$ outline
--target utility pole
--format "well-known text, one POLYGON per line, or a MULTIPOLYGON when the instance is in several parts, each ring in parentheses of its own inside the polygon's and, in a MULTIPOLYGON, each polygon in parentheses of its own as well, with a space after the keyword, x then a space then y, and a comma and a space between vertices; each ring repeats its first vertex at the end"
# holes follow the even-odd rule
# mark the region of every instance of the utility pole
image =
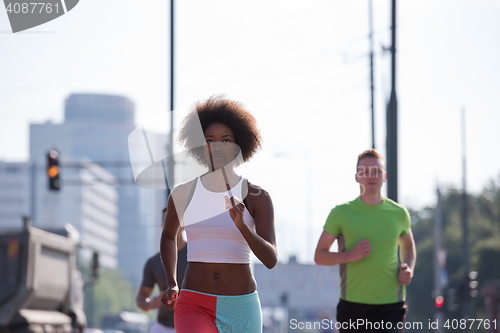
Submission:
POLYGON ((168 202, 168 197, 170 194, 170 188, 174 186, 174 179, 175 175, 174 170, 175 163, 173 153, 173 144, 174 136, 173 138, 174 122, 174 56, 174 0, 171 0, 170 3, 170 129, 168 146, 167 161, 167 180, 166 199, 168 202))
POLYGON ((397 202, 398 198, 398 171, 397 164, 398 160, 397 151, 398 146, 397 141, 398 137, 397 132, 397 108, 396 85, 396 0, 392 0, 392 43, 391 47, 392 63, 392 85, 390 99, 387 109, 386 117, 387 121, 386 153, 387 157, 387 197, 397 202))
POLYGON ((469 261, 468 220, 468 211, 467 207, 468 201, 467 195, 466 180, 466 124, 465 114, 466 116, 465 108, 462 108, 462 124, 461 128, 462 134, 462 157, 463 179, 462 206, 462 221, 463 243, 463 255, 464 271, 462 296, 463 298, 463 318, 467 320, 470 316, 469 280, 469 276, 470 268, 469 261))
POLYGON ((374 54, 373 49, 373 19, 372 0, 369 0, 369 25, 370 33, 369 31, 370 49, 370 64, 371 86, 371 117, 372 123, 371 121, 372 133, 372 148, 375 149, 375 124, 374 101, 374 65, 373 58, 374 54))

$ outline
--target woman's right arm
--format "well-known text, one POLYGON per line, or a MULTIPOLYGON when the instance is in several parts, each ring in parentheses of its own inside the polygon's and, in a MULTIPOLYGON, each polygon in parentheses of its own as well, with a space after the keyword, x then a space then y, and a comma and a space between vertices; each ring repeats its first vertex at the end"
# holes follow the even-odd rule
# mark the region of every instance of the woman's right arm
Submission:
POLYGON ((161 302, 170 309, 173 310, 176 302, 179 290, 176 279, 177 255, 177 234, 179 231, 180 224, 176 209, 172 195, 170 195, 168 201, 163 230, 161 235, 160 250, 160 255, 166 276, 168 288, 162 296, 161 302))

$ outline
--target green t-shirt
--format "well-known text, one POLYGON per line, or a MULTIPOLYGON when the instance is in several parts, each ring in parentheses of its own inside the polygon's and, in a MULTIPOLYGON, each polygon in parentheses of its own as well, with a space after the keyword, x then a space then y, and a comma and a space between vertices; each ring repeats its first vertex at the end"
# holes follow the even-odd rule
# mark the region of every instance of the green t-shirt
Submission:
POLYGON ((405 286, 400 285, 398 281, 399 264, 398 251, 398 237, 409 233, 410 223, 410 217, 406 208, 387 198, 383 198, 383 202, 376 206, 371 206, 365 203, 359 197, 354 200, 335 207, 330 213, 324 225, 324 230, 338 238, 339 252, 352 250, 358 242, 368 238, 371 245, 371 253, 360 260, 339 265, 340 276, 341 280, 340 298, 352 302, 368 304, 386 304, 400 302, 405 300, 405 286))

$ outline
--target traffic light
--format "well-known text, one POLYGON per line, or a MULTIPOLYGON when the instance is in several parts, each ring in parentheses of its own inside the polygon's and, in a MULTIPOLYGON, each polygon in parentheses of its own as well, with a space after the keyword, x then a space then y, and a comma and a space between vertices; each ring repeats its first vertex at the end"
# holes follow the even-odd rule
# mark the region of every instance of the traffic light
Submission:
POLYGON ((97 281, 97 280, 99 276, 99 266, 100 268, 99 260, 99 256, 98 252, 94 251, 92 257, 91 269, 92 271, 91 275, 91 279, 93 282, 97 281))
POLYGON ((444 304, 444 300, 443 296, 437 296, 435 299, 435 304, 436 308, 440 309, 444 304))
POLYGON ((477 289, 478 285, 478 281, 476 280, 478 276, 478 272, 476 271, 472 271, 468 273, 469 281, 469 295, 471 298, 475 298, 478 296, 479 292, 477 289))
POLYGON ((454 312, 458 310, 459 306, 457 303, 457 290, 453 288, 449 288, 446 290, 447 302, 447 310, 451 312, 454 312))
POLYGON ((475 298, 479 295, 478 286, 478 280, 477 282, 478 272, 476 271, 470 271, 469 273, 464 276, 462 282, 460 286, 460 300, 461 302, 465 302, 471 299, 471 298, 475 298))
POLYGON ((60 174, 59 163, 58 159, 59 155, 58 151, 54 149, 51 149, 47 154, 47 173, 49 184, 49 190, 55 191, 59 191, 60 189, 60 174))

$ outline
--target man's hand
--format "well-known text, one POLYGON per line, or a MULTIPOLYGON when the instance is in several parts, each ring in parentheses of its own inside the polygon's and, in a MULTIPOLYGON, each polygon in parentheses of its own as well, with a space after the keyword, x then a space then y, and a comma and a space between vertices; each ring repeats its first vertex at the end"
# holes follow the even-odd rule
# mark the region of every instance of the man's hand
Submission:
POLYGON ((358 261, 365 257, 369 255, 371 251, 371 246, 369 240, 370 239, 366 239, 361 241, 356 244, 353 250, 351 250, 352 261, 358 261))
POLYGON ((161 302, 168 308, 171 310, 174 310, 177 301, 179 290, 177 285, 175 286, 167 289, 163 294, 161 298, 161 302))
POLYGON ((151 310, 159 308, 161 304, 161 296, 156 296, 150 300, 150 308, 151 310))
POLYGON ((151 298, 153 299, 150 298, 153 291, 153 288, 142 285, 140 288, 138 293, 136 297, 136 304, 140 309, 144 311, 148 311, 159 307, 160 303, 159 297, 151 298))
POLYGON ((409 285, 411 281, 413 274, 412 270, 411 269, 408 265, 407 263, 404 263, 400 265, 400 269, 398 276, 399 283, 403 285, 409 285))

